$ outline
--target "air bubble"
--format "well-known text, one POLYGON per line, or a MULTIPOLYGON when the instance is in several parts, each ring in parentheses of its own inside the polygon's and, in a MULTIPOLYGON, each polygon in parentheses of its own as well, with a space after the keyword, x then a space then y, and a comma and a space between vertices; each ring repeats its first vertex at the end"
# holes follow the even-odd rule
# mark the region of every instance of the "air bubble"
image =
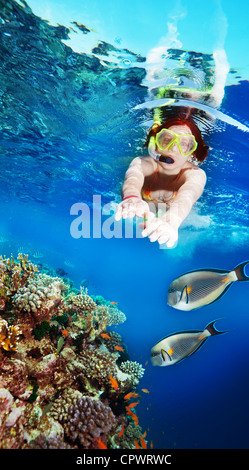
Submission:
POLYGON ((126 58, 127 59, 123 59, 123 64, 127 66, 131 65, 131 60, 126 58))

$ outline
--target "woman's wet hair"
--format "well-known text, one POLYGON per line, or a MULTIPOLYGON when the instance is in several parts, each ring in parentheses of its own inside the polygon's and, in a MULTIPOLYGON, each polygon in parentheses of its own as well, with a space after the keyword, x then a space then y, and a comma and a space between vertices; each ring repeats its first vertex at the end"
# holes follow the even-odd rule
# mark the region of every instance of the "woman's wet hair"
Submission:
POLYGON ((200 162, 203 162, 207 158, 209 147, 205 144, 201 133, 198 127, 190 116, 179 116, 171 117, 160 124, 155 123, 150 129, 144 146, 148 146, 150 138, 155 135, 163 129, 166 129, 176 125, 184 125, 188 126, 191 132, 194 136, 198 144, 197 148, 194 153, 195 158, 200 162))

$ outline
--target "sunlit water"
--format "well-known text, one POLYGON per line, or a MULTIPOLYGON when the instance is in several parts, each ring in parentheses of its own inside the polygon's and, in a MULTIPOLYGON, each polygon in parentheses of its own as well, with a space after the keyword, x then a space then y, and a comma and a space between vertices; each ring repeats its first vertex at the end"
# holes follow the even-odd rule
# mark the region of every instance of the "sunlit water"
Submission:
MULTIPOLYGON (((173 278, 188 270, 204 267, 215 267, 229 270, 248 257, 249 193, 248 133, 218 118, 211 129, 206 120, 197 116, 211 150, 203 168, 207 173, 208 181, 203 195, 180 230, 178 247, 168 251, 138 237, 125 238, 125 223, 120 238, 73 238, 70 233, 70 225, 74 217, 69 213, 73 203, 84 202, 93 210, 93 195, 101 196, 101 207, 108 203, 120 202, 120 192, 125 172, 133 157, 146 153, 142 146, 146 138, 147 124, 153 117, 149 104, 155 97, 151 73, 155 71, 143 52, 127 50, 117 43, 98 42, 87 54, 70 47, 70 31, 67 26, 51 24, 33 13, 27 5, 7 0, 0 2, 1 9, 0 134, 1 158, 0 188, 1 202, 0 242, 1 254, 16 255, 20 249, 31 254, 38 250, 42 256, 39 261, 52 267, 65 269, 78 287, 83 279, 89 279, 89 294, 100 294, 110 301, 116 301, 128 319, 118 330, 128 347, 131 359, 142 363, 146 370, 138 388, 147 388, 151 393, 142 396, 138 411, 140 422, 154 448, 235 448, 248 447, 247 427, 248 415, 248 287, 247 283, 236 283, 219 302, 199 310, 187 313, 174 310, 166 304, 167 287, 173 278), (150 364, 150 348, 163 336, 183 329, 201 329, 216 317, 219 330, 230 330, 226 334, 209 339, 197 353, 174 367, 156 368, 150 364)), ((164 51, 165 55, 157 65, 161 71, 158 75, 156 85, 173 83, 207 91, 214 81, 214 61, 212 53, 187 51, 179 44, 164 51)), ((249 88, 248 81, 240 75, 234 62, 230 67, 224 98, 218 111, 249 128, 247 104, 249 88)), ((84 35, 83 31, 74 23, 74 36, 84 35)), ((102 214, 102 224, 107 217, 102 214)))

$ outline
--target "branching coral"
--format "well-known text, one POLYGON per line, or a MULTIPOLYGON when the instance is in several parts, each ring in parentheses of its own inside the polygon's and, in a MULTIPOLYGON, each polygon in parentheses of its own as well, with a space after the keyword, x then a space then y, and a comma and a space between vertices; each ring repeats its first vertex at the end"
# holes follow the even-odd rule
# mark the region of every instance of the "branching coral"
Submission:
POLYGON ((55 280, 49 276, 40 274, 34 279, 29 279, 25 287, 20 287, 13 297, 13 305, 18 310, 30 312, 37 322, 41 322, 45 320, 49 320, 55 312, 55 309, 61 301, 61 292, 64 286, 61 280, 55 280))
POLYGON ((28 261, 28 256, 20 254, 18 256, 18 262, 15 261, 13 255, 10 256, 12 257, 7 259, 0 256, 0 294, 2 298, 6 298, 14 294, 19 289, 24 286, 27 280, 34 277, 38 271, 35 265, 28 261))
POLYGON ((142 365, 135 361, 136 362, 130 361, 124 361, 126 362, 122 362, 119 367, 124 373, 129 374, 138 380, 142 378, 144 374, 145 369, 142 366, 142 365))
POLYGON ((87 396, 83 396, 75 401, 77 402, 70 405, 67 412, 61 416, 61 421, 64 427, 66 436, 68 437, 71 442, 77 442, 84 448, 92 448, 96 447, 96 440, 112 430, 111 429, 116 425, 116 419, 110 407, 99 400, 93 400, 87 396))
POLYGON ((90 448, 94 447, 96 443, 95 440, 103 434, 108 432, 117 424, 115 416, 110 407, 98 399, 92 399, 91 397, 82 395, 78 390, 69 389, 59 398, 55 400, 50 409, 49 414, 53 419, 58 421, 63 425, 66 435, 71 442, 74 442, 79 444, 85 448, 90 448))
POLYGON ((124 313, 119 310, 115 307, 108 307, 108 322, 107 324, 108 326, 121 324, 125 322, 126 321, 126 317, 124 313))
POLYGON ((93 340, 103 332, 105 332, 109 321, 109 315, 107 309, 101 306, 96 308, 96 309, 93 313, 93 321, 92 328, 90 334, 90 338, 93 340))
POLYGON ((93 300, 88 294, 88 293, 87 289, 81 289, 81 294, 70 296, 67 300, 71 305, 74 309, 76 311, 80 313, 85 312, 91 313, 92 311, 96 309, 97 305, 96 304, 93 300))
POLYGON ((8 322, 2 319, 0 321, 0 345, 4 350, 9 351, 15 351, 16 349, 17 344, 20 338, 21 332, 21 330, 16 326, 8 326, 8 322))

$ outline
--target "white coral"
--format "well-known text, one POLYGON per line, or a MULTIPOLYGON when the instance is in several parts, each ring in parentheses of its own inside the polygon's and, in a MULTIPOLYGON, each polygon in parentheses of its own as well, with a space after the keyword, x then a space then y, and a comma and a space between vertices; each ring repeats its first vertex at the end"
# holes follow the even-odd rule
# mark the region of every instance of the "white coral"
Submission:
POLYGON ((138 379, 140 379, 143 377, 145 369, 142 366, 142 365, 135 361, 125 361, 120 364, 120 369, 127 374, 129 374, 138 379))

